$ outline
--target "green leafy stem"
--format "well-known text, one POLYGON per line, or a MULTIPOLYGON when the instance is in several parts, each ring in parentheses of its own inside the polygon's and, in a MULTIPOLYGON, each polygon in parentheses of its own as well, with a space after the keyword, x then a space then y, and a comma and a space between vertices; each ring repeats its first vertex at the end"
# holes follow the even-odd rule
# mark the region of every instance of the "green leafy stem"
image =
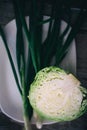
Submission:
POLYGON ((67 1, 63 0, 61 1, 56 0, 52 3, 51 7, 51 11, 49 17, 46 19, 44 19, 44 14, 43 9, 44 11, 44 5, 45 5, 43 0, 40 1, 36 0, 31 0, 30 2, 30 6, 29 19, 28 24, 26 23, 25 16, 25 3, 27 3, 23 0, 12 0, 13 5, 14 9, 16 25, 17 30, 16 37, 16 57, 20 81, 19 81, 16 68, 15 67, 8 45, 3 28, 0 25, 0 34, 2 38, 4 45, 6 49, 11 66, 14 76, 18 89, 23 100, 24 108, 24 113, 27 117, 27 120, 29 117, 29 121, 31 119, 33 111, 28 99, 27 98, 29 90, 30 85, 33 80, 35 75, 40 69, 51 65, 51 61, 54 56, 55 56, 55 61, 54 65, 59 66, 60 63, 65 56, 68 51, 70 45, 72 41, 78 33, 81 26, 87 16, 87 10, 82 9, 80 10, 75 22, 71 28, 71 29, 66 39, 64 40, 65 35, 66 35, 70 28, 71 12, 70 14, 71 8, 67 6, 67 1), (62 15, 66 12, 69 17, 69 21, 64 31, 60 34, 62 15), (44 24, 48 24, 48 29, 46 38, 44 41, 42 40, 43 36, 43 30, 44 24), (23 37, 25 33, 25 35, 27 40, 27 44, 28 50, 27 61, 26 59, 24 38, 23 37), (66 5, 66 8, 63 7, 66 5))

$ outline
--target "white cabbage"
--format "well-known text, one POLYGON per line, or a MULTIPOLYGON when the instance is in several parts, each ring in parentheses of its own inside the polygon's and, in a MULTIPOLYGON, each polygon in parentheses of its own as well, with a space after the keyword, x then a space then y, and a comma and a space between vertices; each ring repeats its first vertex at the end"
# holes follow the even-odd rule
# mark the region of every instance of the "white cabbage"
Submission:
POLYGON ((87 90, 84 88, 80 86, 80 82, 76 77, 71 74, 67 73, 63 70, 59 68, 55 67, 46 67, 37 73, 35 79, 32 84, 31 84, 28 98, 29 98, 30 103, 34 110, 37 114, 38 115, 42 118, 55 121, 69 121, 77 118, 83 114, 87 109, 87 90))

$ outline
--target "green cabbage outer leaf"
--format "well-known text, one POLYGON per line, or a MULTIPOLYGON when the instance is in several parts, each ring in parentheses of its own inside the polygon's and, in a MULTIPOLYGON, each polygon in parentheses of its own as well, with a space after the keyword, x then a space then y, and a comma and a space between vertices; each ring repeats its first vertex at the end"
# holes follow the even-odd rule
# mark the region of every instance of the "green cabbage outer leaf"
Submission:
POLYGON ((80 83, 78 79, 76 79, 76 77, 71 74, 66 73, 65 71, 59 68, 51 66, 52 67, 47 67, 41 70, 37 73, 33 82, 30 87, 29 96, 28 96, 30 103, 34 110, 40 118, 43 118, 48 120, 59 121, 57 122, 66 121, 70 121, 79 117, 87 111, 87 89, 80 86, 80 83))

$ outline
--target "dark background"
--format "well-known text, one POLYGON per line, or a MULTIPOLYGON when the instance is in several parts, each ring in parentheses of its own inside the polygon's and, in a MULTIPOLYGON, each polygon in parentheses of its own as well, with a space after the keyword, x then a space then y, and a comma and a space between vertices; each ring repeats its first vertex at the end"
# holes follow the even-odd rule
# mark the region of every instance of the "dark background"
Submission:
MULTIPOLYGON (((76 44, 77 60, 77 76, 78 78, 81 82, 84 87, 87 87, 87 18, 86 18, 77 36, 76 37, 76 44)), ((66 123, 58 123, 51 125, 47 125, 42 128, 42 130, 87 130, 87 115, 85 114, 80 118, 74 121, 66 123)), ((12 0, 0 0, 0 24, 3 26, 13 19, 14 18, 14 14, 13 7, 11 1, 12 0)), ((23 126, 22 125, 15 122, 10 119, 0 112, 0 130, 22 130, 23 126)), ((86 2, 84 5, 81 4, 82 0, 72 0, 74 1, 67 0, 69 1, 68 6, 69 6, 74 9, 72 9, 72 23, 74 22, 75 18, 78 13, 79 9, 83 6, 85 10, 87 6, 86 2)), ((51 4, 52 0, 44 0, 46 1, 46 5, 45 14, 49 14, 51 4)), ((32 124, 33 130, 36 130, 36 127, 33 125, 32 124)), ((26 8, 26 12, 27 14, 27 10, 26 8)))

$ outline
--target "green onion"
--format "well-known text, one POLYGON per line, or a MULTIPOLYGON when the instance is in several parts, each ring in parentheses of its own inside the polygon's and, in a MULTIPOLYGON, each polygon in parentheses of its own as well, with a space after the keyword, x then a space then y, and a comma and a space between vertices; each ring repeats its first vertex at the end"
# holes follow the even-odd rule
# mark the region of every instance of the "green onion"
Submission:
POLYGON ((67 3, 70 1, 64 0, 59 0, 52 1, 51 10, 50 14, 47 19, 44 19, 44 15, 45 2, 42 0, 40 1, 36 0, 32 0, 29 2, 30 6, 29 13, 29 19, 28 23, 29 25, 29 29, 28 27, 25 18, 25 6, 26 4, 24 0, 12 0, 14 8, 17 32, 16 37, 16 57, 20 79, 21 85, 20 85, 18 77, 13 60, 5 36, 4 32, 1 26, 0 27, 0 34, 4 42, 4 45, 6 49, 13 72, 18 89, 22 97, 23 102, 24 116, 25 126, 26 130, 27 130, 31 129, 29 120, 30 120, 32 116, 33 110, 27 97, 30 89, 30 85, 33 81, 35 76, 39 70, 47 66, 51 65, 52 58, 55 57, 55 61, 54 65, 59 66, 60 63, 68 52, 68 49, 73 39, 77 34, 84 20, 87 15, 87 11, 82 9, 79 14, 74 25, 72 27, 65 41, 64 39, 65 35, 66 35, 70 28, 71 16, 71 10, 67 3), (61 32, 60 34, 62 17, 65 13, 65 11, 68 16, 68 21, 67 25, 65 29, 62 33, 61 32), (46 38, 43 42, 43 26, 48 23, 48 29, 46 38), (26 57, 25 49, 24 34, 27 40, 27 46, 28 54, 26 57))
POLYGON ((6 49, 7 53, 11 66, 15 79, 15 80, 17 84, 18 89, 21 95, 22 95, 22 92, 20 84, 18 78, 15 67, 11 54, 6 40, 4 32, 1 26, 0 27, 0 34, 4 42, 3 42, 6 49))
POLYGON ((62 57, 64 57, 65 53, 69 50, 67 50, 71 43, 74 38, 79 31, 80 28, 83 22, 87 15, 87 11, 81 10, 77 18, 75 23, 72 28, 69 34, 68 35, 68 36, 64 43, 60 49, 58 48, 59 49, 56 54, 56 65, 59 65, 60 61, 61 63, 62 57))

